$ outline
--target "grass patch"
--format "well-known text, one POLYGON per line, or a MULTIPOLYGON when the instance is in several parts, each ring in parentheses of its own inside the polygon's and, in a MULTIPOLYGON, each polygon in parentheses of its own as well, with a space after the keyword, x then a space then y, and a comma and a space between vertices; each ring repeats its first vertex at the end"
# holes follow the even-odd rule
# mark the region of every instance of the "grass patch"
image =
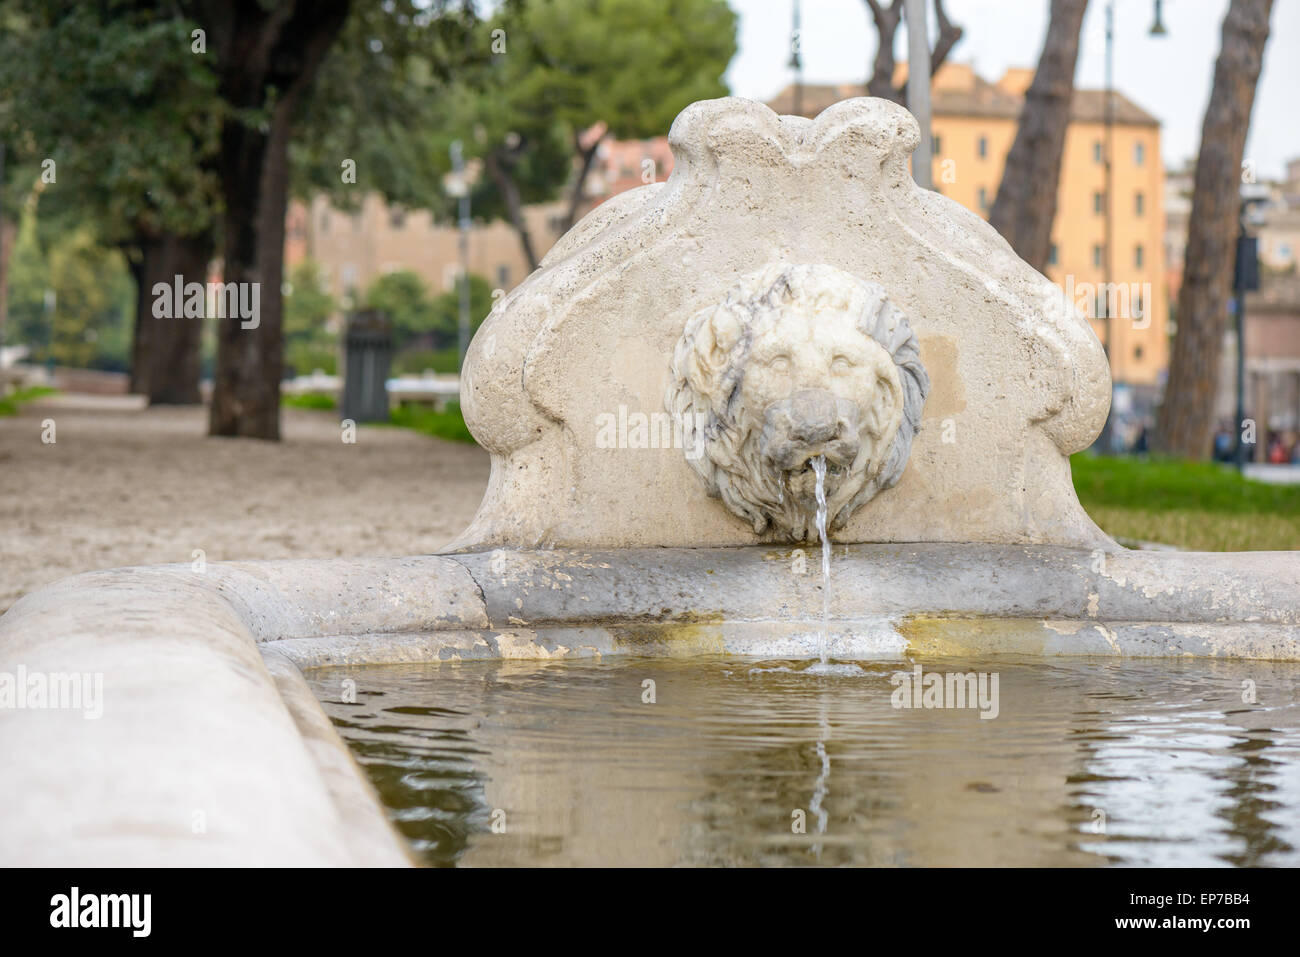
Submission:
POLYGON ((282 406, 293 408, 315 410, 333 410, 338 406, 334 396, 312 393, 298 395, 286 395, 282 397, 282 406))
POLYGON ((446 440, 471 443, 475 441, 464 421, 458 402, 451 401, 440 411, 429 406, 415 405, 404 405, 390 411, 390 424, 446 440))
POLYGON ((23 404, 47 396, 56 394, 58 390, 44 386, 34 386, 19 389, 7 396, 0 398, 0 416, 13 416, 23 404))
POLYGON ((1071 459, 1075 487, 1081 503, 1098 524, 1114 537, 1166 543, 1193 550, 1291 550, 1300 548, 1300 486, 1273 485, 1244 479, 1235 469, 1217 464, 1158 459, 1102 457, 1081 453, 1071 459))
MULTIPOLYGON (((402 405, 392 410, 388 423, 375 422, 366 424, 405 428, 438 438, 451 441, 474 443, 474 439, 464 422, 458 402, 451 401, 441 410, 436 410, 431 406, 415 404, 402 405)), ((332 411, 338 407, 334 397, 318 394, 282 397, 282 406, 317 411, 332 411)))

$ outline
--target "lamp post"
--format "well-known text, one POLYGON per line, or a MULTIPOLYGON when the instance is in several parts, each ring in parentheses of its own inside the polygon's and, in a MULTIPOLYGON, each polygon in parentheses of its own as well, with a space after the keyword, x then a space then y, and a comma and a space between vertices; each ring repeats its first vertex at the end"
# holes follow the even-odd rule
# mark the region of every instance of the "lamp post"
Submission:
POLYGON ((1113 219, 1112 215, 1114 98, 1113 79, 1113 45, 1114 1, 1107 0, 1105 11, 1105 85, 1103 109, 1104 139, 1103 200, 1103 270, 1102 296, 1096 302, 1106 304, 1103 326, 1103 345, 1112 380, 1112 406, 1107 415, 1100 438, 1102 451, 1108 454, 1113 451, 1114 386, 1113 353, 1113 332, 1114 318, 1109 307, 1112 298, 1109 294, 1113 277, 1113 219))
MULTIPOLYGON (((1107 0, 1105 11, 1105 85, 1103 111, 1104 139, 1104 180, 1102 197, 1104 222, 1103 253, 1104 282, 1101 287, 1104 291, 1101 301, 1106 303, 1103 327, 1103 346, 1112 378, 1112 408, 1108 413, 1098 443, 1103 454, 1111 452, 1113 439, 1113 405, 1114 375, 1112 358, 1114 317, 1110 308, 1110 301, 1119 299, 1110 295, 1114 278, 1114 254, 1113 189, 1114 185, 1113 144, 1115 119, 1114 60, 1114 0, 1107 0)), ((1154 21, 1148 33, 1152 36, 1165 36, 1167 32, 1162 20, 1162 0, 1154 0, 1154 21)))
MULTIPOLYGON (((1246 418, 1245 387, 1246 376, 1245 351, 1245 328, 1246 292, 1259 289, 1257 238, 1249 233, 1250 207, 1255 198, 1243 196, 1239 214, 1239 227, 1234 266, 1234 320, 1236 336, 1236 437, 1234 457, 1237 470, 1243 470, 1246 462, 1246 444, 1243 440, 1244 423, 1246 418)), ((1256 423, 1255 448, 1259 447, 1261 423, 1256 423)), ((1267 434, 1267 423, 1262 423, 1263 429, 1267 434)))
POLYGON ((796 73, 793 86, 792 109, 793 115, 802 116, 803 77, 801 51, 801 21, 800 0, 794 0, 792 27, 790 40, 791 50, 791 56, 788 66, 796 73))
POLYGON ((919 144, 912 157, 913 178, 920 188, 932 189, 932 140, 930 99, 931 85, 929 40, 927 26, 927 0, 906 0, 905 11, 908 29, 908 107, 917 120, 920 128, 919 144))
POLYGON ((458 216, 460 269, 458 279, 459 302, 458 307, 458 374, 463 367, 470 336, 470 292, 468 272, 469 260, 468 250, 470 221, 470 204, 468 184, 465 177, 463 145, 459 139, 450 145, 452 173, 447 182, 448 194, 458 199, 458 216))

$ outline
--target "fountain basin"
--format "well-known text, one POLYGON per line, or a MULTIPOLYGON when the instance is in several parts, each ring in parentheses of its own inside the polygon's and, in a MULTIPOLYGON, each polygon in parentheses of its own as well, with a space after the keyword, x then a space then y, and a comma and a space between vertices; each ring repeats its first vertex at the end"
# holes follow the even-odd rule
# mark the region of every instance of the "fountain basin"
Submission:
MULTIPOLYGON (((187 565, 121 569, 77 575, 24 597, 0 620, 0 673, 102 674, 102 717, 91 721, 75 710, 17 708, 0 711, 0 749, 9 759, 7 779, 23 783, 0 793, 0 861, 39 864, 407 864, 410 852, 387 823, 378 799, 303 681, 301 670, 324 666, 496 659, 596 658, 608 656, 809 658, 815 656, 821 613, 821 582, 816 548, 754 546, 743 548, 476 551, 401 559, 214 563, 198 574, 187 565)), ((1057 546, 915 544, 834 546, 830 620, 833 657, 853 659, 1092 655, 1300 660, 1300 556, 1293 553, 1217 554, 1086 550, 1057 546)))
POLYGON ((805 662, 718 657, 487 661, 310 669, 307 679, 380 792, 391 818, 426 865, 441 866, 1286 866, 1300 864, 1300 820, 1290 811, 1300 800, 1300 663, 1214 659, 1102 659, 1001 655, 985 658, 920 658, 911 666, 888 661, 860 662, 849 674, 813 678, 805 662), (984 692, 953 707, 915 707, 915 695, 899 700, 900 679, 922 666, 927 674, 975 676, 984 692), (1241 701, 1246 682, 1255 689, 1253 704, 1241 701))

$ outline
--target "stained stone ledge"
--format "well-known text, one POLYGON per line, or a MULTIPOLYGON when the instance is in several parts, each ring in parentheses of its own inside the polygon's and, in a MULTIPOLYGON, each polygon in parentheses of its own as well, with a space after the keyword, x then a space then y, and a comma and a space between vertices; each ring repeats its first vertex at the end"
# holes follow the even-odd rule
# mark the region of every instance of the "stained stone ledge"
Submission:
MULTIPOLYGON (((24 597, 0 619, 0 672, 102 673, 103 716, 89 720, 76 711, 7 709, 0 713, 0 748, 12 787, 0 790, 0 863, 104 865, 407 864, 410 859, 370 788, 297 671, 324 665, 479 659, 714 654, 804 658, 815 650, 820 624, 821 584, 816 555, 785 546, 734 549, 498 550, 409 559, 211 564, 202 576, 180 565, 79 574, 24 597)), ((860 658, 995 654, 1197 656, 1300 660, 1300 555, 1290 553, 1217 554, 1091 551, 1059 547, 918 544, 837 546, 833 559, 830 630, 835 657, 860 658)))

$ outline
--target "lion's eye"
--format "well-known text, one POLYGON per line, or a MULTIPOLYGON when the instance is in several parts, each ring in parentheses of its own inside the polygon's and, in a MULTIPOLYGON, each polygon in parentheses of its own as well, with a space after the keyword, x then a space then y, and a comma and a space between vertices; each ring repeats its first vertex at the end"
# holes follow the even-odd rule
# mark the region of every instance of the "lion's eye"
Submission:
POLYGON ((848 372, 852 367, 852 362, 846 356, 838 355, 833 358, 831 365, 832 372, 848 372))
POLYGON ((769 368, 776 372, 783 373, 789 371, 790 365, 790 360, 788 356, 780 355, 772 358, 769 362, 769 368))

